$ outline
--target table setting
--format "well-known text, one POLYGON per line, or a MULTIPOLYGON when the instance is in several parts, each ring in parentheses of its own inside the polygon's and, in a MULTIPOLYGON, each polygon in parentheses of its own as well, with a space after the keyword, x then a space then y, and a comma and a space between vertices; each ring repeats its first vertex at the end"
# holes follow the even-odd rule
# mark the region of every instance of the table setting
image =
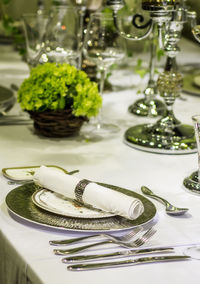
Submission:
POLYGON ((200 61, 198 57, 200 51, 196 13, 190 10, 184 1, 141 1, 140 5, 147 15, 148 22, 139 14, 134 15, 131 9, 127 18, 140 34, 129 33, 123 29, 123 1, 113 1, 107 0, 105 10, 92 11, 86 31, 83 27, 86 2, 69 4, 66 0, 54 4, 48 18, 45 12, 23 16, 27 55, 26 61, 22 61, 16 50, 0 45, 0 113, 1 192, 0 197, 0 255, 3 260, 0 266, 0 282, 4 284, 21 283, 44 284, 54 284, 67 281, 71 283, 117 283, 133 280, 142 284, 148 281, 158 284, 198 282, 200 253, 199 180, 200 167, 198 74, 200 61), (145 55, 149 68, 143 80, 130 69, 132 62, 136 62, 136 58, 127 57, 124 44, 126 40, 139 41, 149 39, 150 48, 145 55), (81 67, 85 59, 96 64, 97 77, 94 81, 81 67), (182 37, 182 29, 187 21, 196 40, 192 41, 182 37), (156 52, 154 48, 158 45, 165 53, 156 73, 156 52), (105 89, 106 79, 113 88, 105 89), (105 77, 112 69, 112 76, 105 77), (73 28, 68 30, 69 21, 73 28), (142 91, 138 94, 139 86, 142 91))

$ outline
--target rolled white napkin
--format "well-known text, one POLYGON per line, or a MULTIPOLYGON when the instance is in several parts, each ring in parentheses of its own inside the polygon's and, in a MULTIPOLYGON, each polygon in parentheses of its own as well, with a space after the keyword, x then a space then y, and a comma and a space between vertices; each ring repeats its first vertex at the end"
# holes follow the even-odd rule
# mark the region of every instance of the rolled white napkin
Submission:
MULTIPOLYGON (((106 187, 101 186, 91 181, 85 188, 83 194, 82 199, 85 204, 89 204, 98 209, 111 213, 122 216, 129 219, 133 220, 137 218, 143 213, 144 209, 142 202, 138 199, 116 191, 106 187)), ((59 172, 54 169, 45 166, 41 166, 41 167, 37 169, 33 177, 34 182, 45 188, 55 192, 72 199, 76 199, 75 192, 76 185, 82 180, 74 176, 65 174, 64 172, 59 172)))

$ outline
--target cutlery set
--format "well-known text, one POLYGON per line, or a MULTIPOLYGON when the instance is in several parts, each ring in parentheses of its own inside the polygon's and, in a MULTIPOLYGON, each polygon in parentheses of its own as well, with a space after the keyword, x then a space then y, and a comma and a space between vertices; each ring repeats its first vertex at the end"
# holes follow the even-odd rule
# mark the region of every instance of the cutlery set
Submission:
POLYGON ((54 249, 54 254, 59 255, 67 255, 72 254, 72 256, 65 257, 61 261, 66 264, 71 264, 66 268, 71 271, 80 271, 100 269, 106 268, 110 268, 151 263, 188 260, 191 258, 189 256, 181 255, 174 255, 148 256, 152 254, 157 254, 170 253, 174 252, 174 248, 170 247, 147 248, 141 249, 137 248, 141 246, 147 242, 156 232, 156 231, 153 227, 142 233, 142 235, 134 240, 132 239, 137 236, 137 234, 141 233, 142 229, 136 228, 128 233, 120 237, 114 237, 107 234, 98 234, 84 237, 58 241, 54 240, 50 241, 49 243, 56 246, 60 245, 62 246, 80 242, 87 239, 94 237, 100 236, 105 238, 106 240, 101 242, 97 242, 87 245, 64 250, 62 249, 54 249), (129 248, 129 250, 117 251, 109 253, 101 254, 97 254, 77 255, 73 256, 76 253, 98 245, 108 244, 106 243, 112 243, 117 244, 123 247, 129 248), (123 260, 111 261, 106 261, 113 258, 134 257, 141 255, 145 255, 145 257, 131 258, 123 260), (102 262, 86 263, 97 260, 104 260, 107 262, 102 262))

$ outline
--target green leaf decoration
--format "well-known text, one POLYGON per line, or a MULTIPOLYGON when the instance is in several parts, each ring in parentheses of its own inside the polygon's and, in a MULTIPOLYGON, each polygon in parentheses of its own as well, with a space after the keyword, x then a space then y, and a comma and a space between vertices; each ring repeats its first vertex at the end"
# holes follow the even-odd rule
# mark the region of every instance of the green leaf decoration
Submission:
POLYGON ((22 109, 29 111, 34 111, 41 112, 47 110, 61 110, 71 108, 74 115, 77 116, 85 116, 89 118, 97 115, 102 104, 102 99, 98 91, 98 87, 97 83, 91 81, 85 72, 81 71, 70 65, 65 63, 61 64, 51 63, 45 63, 44 65, 39 65, 32 69, 29 77, 23 82, 18 91, 18 101, 20 104, 22 109))

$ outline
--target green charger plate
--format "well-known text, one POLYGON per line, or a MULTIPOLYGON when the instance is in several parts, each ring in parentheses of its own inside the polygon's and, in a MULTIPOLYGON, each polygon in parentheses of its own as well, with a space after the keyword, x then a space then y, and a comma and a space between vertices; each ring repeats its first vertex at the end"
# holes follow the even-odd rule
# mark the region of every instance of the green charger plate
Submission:
POLYGON ((154 205, 151 201, 139 194, 123 188, 118 187, 113 185, 98 183, 98 184, 137 198, 141 200, 144 206, 144 213, 135 220, 129 220, 125 218, 119 216, 115 216, 103 218, 89 219, 67 217, 58 215, 44 210, 36 206, 32 201, 32 196, 38 188, 32 183, 27 183, 12 190, 6 197, 6 203, 8 208, 14 215, 32 223, 48 227, 82 232, 92 232, 119 231, 136 227, 147 223, 151 221, 155 217, 156 213, 156 209, 154 205))

